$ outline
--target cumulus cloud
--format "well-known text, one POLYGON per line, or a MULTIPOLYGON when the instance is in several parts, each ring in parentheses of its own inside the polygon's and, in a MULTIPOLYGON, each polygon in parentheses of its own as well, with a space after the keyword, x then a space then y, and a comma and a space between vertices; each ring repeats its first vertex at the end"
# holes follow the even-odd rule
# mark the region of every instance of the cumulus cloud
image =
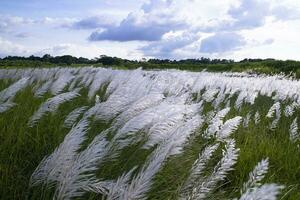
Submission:
POLYGON ((4 32, 10 30, 10 29, 20 25, 32 24, 34 20, 30 19, 17 16, 1 15, 0 16, 0 32, 4 32))
POLYGON ((268 38, 270 39, 266 39, 265 42, 264 40, 262 44, 265 45, 269 45, 273 43, 274 43, 274 39, 272 38, 268 38))
POLYGON ((52 47, 43 49, 40 51, 36 53, 39 55, 49 54, 54 55, 62 55, 66 53, 69 49, 73 48, 74 45, 70 44, 57 44, 59 45, 55 45, 52 47))
POLYGON ((93 58, 100 55, 104 54, 103 50, 100 48, 94 45, 77 44, 71 43, 65 43, 61 44, 58 44, 42 49, 33 53, 35 54, 33 55, 37 55, 41 56, 47 54, 53 55, 53 56, 72 55, 78 57, 82 57, 93 58))
POLYGON ((36 24, 43 25, 54 25, 56 27, 70 27, 73 23, 77 21, 77 19, 75 18, 63 17, 57 18, 49 17, 45 17, 40 19, 34 20, 35 25, 36 24))
POLYGON ((4 57, 10 55, 27 55, 29 53, 27 49, 21 45, 14 43, 10 41, 4 39, 0 37, 0 57, 4 57))
POLYGON ((76 19, 72 18, 59 18, 45 17, 37 19, 21 17, 20 16, 2 15, 0 13, 0 32, 7 32, 11 31, 15 29, 19 29, 21 27, 27 26, 46 25, 53 25, 56 27, 66 27, 71 25, 72 24, 73 24, 76 19))
POLYGON ((117 22, 116 21, 113 16, 92 16, 90 17, 84 18, 80 20, 78 20, 70 24, 69 23, 69 28, 76 29, 92 29, 105 28, 109 28, 116 25, 117 22))
POLYGON ((246 44, 246 42, 244 38, 240 35, 236 33, 232 32, 224 32, 226 33, 220 32, 222 33, 217 33, 204 39, 201 41, 200 52, 207 53, 221 53, 229 51, 237 50, 237 49, 246 44))
POLYGON ((238 7, 234 7, 230 8, 228 12, 229 16, 233 18, 235 20, 231 27, 228 28, 241 29, 248 29, 257 27, 261 26, 265 23, 266 17, 269 13, 270 11, 270 7, 269 3, 259 0, 261 1, 255 0, 242 0, 240 5, 238 7))
POLYGON ((282 21, 289 20, 295 20, 300 19, 300 8, 282 5, 277 5, 279 6, 274 6, 271 10, 272 15, 276 18, 276 20, 282 21))
POLYGON ((182 19, 175 17, 174 13, 172 1, 168 0, 167 1, 161 0, 151 0, 151 1, 143 5, 141 9, 135 12, 130 13, 119 25, 108 28, 103 31, 95 31, 90 35, 89 40, 94 41, 106 40, 119 41, 123 42, 126 41, 132 41, 136 40, 143 41, 156 41, 160 40, 165 33, 182 28, 186 27, 188 25, 182 19))
POLYGON ((99 7, 82 8, 82 13, 66 12, 64 16, 55 17, 47 10, 40 15, 31 15, 29 10, 27 17, 0 15, 0 37, 10 38, 10 42, 1 40, 1 52, 14 54, 14 47, 16 52, 27 52, 16 42, 21 42, 33 53, 39 50, 40 54, 49 53, 55 55, 68 54, 91 57, 97 54, 115 55, 127 58, 147 57, 170 58, 186 58, 206 56, 213 57, 234 55, 247 49, 268 48, 268 45, 278 46, 279 42, 283 46, 290 44, 291 48, 294 48, 300 18, 299 3, 293 0, 226 0, 222 1, 216 0, 207 1, 191 0, 141 0, 134 6, 123 6, 134 3, 117 1, 106 7, 99 7), (115 5, 122 6, 121 14, 116 12, 115 5), (51 45, 64 42, 69 44, 51 45), (82 17, 89 13, 91 17, 82 17), (99 43, 94 43, 89 41, 102 41, 99 43), (282 34, 282 30, 288 30, 282 34), (27 37, 31 35, 36 37, 27 37), (56 28, 60 28, 57 32, 56 28))
MULTIPOLYGON (((282 12, 286 6, 273 4, 269 1, 261 0, 242 0, 235 4, 231 4, 224 12, 224 17, 215 19, 205 18, 198 17, 200 21, 206 22, 196 29, 194 24, 188 20, 188 15, 182 15, 181 10, 181 6, 196 3, 192 0, 184 3, 178 1, 164 0, 151 0, 146 3, 137 11, 131 13, 117 25, 110 26, 103 25, 95 19, 91 18, 90 20, 84 21, 83 25, 91 28, 102 27, 102 29, 93 32, 89 37, 89 41, 101 41, 105 40, 122 42, 129 41, 148 41, 147 45, 138 48, 146 56, 165 57, 169 57, 173 55, 175 51, 184 48, 188 45, 199 43, 199 38, 189 36, 201 33, 211 33, 214 34, 202 40, 200 50, 201 52, 210 54, 237 50, 247 44, 245 38, 241 35, 241 31, 255 29, 265 25, 270 17, 274 20, 287 20, 296 18, 295 9, 289 8, 289 16, 283 14, 282 12), (170 33, 179 31, 191 34, 187 35, 181 35, 177 37, 164 37, 170 33)), ((268 45, 274 43, 274 38, 264 42, 257 45, 268 45)))
MULTIPOLYGON (((238 5, 233 5, 227 10, 225 19, 217 19, 209 20, 206 25, 202 25, 198 30, 204 32, 213 33, 213 35, 202 40, 200 50, 200 52, 209 53, 209 54, 216 53, 222 53, 227 52, 234 51, 239 49, 247 44, 244 37, 240 33, 244 30, 253 30, 257 28, 263 27, 267 22, 270 18, 274 21, 280 21, 288 20, 297 19, 296 8, 290 8, 286 6, 282 5, 273 4, 269 1, 259 0, 241 0, 238 5)), ((250 46, 271 45, 274 41, 273 37, 264 41, 251 41, 250 46)))
POLYGON ((206 23, 201 25, 198 30, 205 32, 228 31, 238 31, 248 29, 252 29, 264 26, 268 18, 274 18, 274 20, 285 20, 300 19, 299 10, 300 9, 288 7, 284 5, 272 5, 270 1, 260 0, 241 0, 238 5, 233 5, 228 9, 226 19, 216 19, 210 20, 206 23))
POLYGON ((30 35, 30 33, 26 32, 19 32, 21 33, 16 33, 14 36, 18 38, 28 38, 30 35))
POLYGON ((252 29, 258 27, 263 26, 266 20, 266 18, 270 12, 270 4, 264 1, 252 0, 241 0, 240 4, 231 6, 227 12, 227 19, 215 19, 211 20, 205 25, 200 27, 199 30, 205 32, 228 31, 236 31, 246 29, 252 29))
POLYGON ((199 39, 199 36, 193 33, 185 32, 181 32, 177 33, 172 33, 168 35, 167 35, 160 41, 156 41, 142 47, 138 50, 142 50, 145 56, 148 56, 160 58, 171 58, 175 56, 174 51, 178 49, 181 49, 191 44, 199 39))

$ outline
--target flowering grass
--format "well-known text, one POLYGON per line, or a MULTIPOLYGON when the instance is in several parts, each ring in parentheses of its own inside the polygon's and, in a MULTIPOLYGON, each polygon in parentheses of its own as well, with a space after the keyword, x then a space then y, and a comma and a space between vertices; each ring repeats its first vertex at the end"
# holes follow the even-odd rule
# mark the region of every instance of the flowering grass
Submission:
MULTIPOLYGON (((217 164, 221 161, 226 150, 226 139, 232 139, 236 142, 234 148, 239 149, 236 160, 222 179, 218 180, 207 194, 204 199, 232 199, 242 197, 241 189, 248 180, 250 172, 264 159, 268 158, 268 170, 263 179, 260 181, 261 185, 274 183, 284 187, 280 192, 277 199, 300 199, 300 156, 299 140, 291 141, 289 130, 296 116, 300 116, 300 109, 296 109, 292 116, 286 117, 283 113, 286 106, 291 104, 291 100, 287 99, 280 102, 281 108, 281 116, 274 130, 270 130, 269 126, 276 117, 270 118, 266 117, 269 110, 274 104, 273 98, 262 95, 258 95, 253 104, 243 103, 240 110, 235 108, 235 103, 238 98, 238 93, 230 98, 230 104, 224 101, 220 103, 219 108, 230 106, 230 110, 221 121, 225 122, 238 116, 243 117, 236 130, 230 131, 230 136, 226 136, 225 141, 212 137, 205 136, 208 127, 212 121, 208 116, 209 111, 214 110, 213 102, 203 101, 202 110, 195 111, 204 119, 203 125, 188 135, 186 142, 181 145, 182 149, 181 153, 167 154, 158 163, 160 167, 154 171, 153 175, 148 177, 149 187, 138 199, 178 199, 182 194, 182 190, 190 175, 194 163, 206 147, 218 143, 219 145, 205 165, 197 183, 203 182, 214 173, 217 164), (255 124, 254 115, 257 110, 260 114, 260 122, 255 124), (246 127, 244 127, 243 122, 249 112, 252 114, 246 127)), ((63 142, 66 135, 70 132, 71 128, 64 125, 65 118, 75 109, 84 106, 91 108, 96 105, 94 98, 89 99, 89 87, 84 87, 79 91, 80 95, 60 104, 55 112, 48 112, 39 119, 34 126, 28 126, 29 120, 45 101, 55 96, 49 91, 40 97, 34 96, 35 84, 30 84, 18 92, 12 100, 16 105, 0 115, 0 199, 52 199, 57 191, 57 185, 38 184, 30 187, 30 179, 35 170, 45 156, 51 155, 58 146, 63 142)), ((141 176, 146 170, 149 163, 158 156, 154 154, 165 147, 159 142, 149 148, 145 148, 144 144, 148 141, 148 132, 155 124, 149 122, 149 126, 131 133, 136 140, 130 141, 125 147, 125 139, 116 137, 120 128, 109 131, 105 137, 112 145, 109 150, 117 154, 110 153, 108 157, 97 164, 94 178, 105 181, 115 181, 123 175, 136 167, 123 189, 127 192, 120 194, 116 193, 118 199, 130 199, 128 193, 137 194, 136 189, 133 184, 134 177, 142 182, 141 176)), ((118 98, 121 92, 128 89, 122 98, 123 106, 135 105, 131 103, 125 104, 124 102, 131 100, 133 93, 139 91, 143 91, 143 87, 147 88, 147 84, 142 85, 144 80, 137 81, 140 85, 130 85, 129 89, 121 85, 112 88, 113 79, 104 82, 98 87, 93 88, 101 100, 109 102, 112 97, 118 98), (106 94, 111 89, 110 96, 106 94)), ((99 118, 87 115, 89 120, 89 128, 77 153, 83 152, 91 143, 95 137, 104 131, 113 127, 117 116, 110 117, 103 114, 99 118)), ((176 83, 181 75, 176 75, 170 87, 176 87, 167 94, 172 97, 172 93, 178 92, 175 96, 176 106, 179 100, 176 96, 183 96, 185 88, 176 90, 181 87, 181 82, 176 83)), ((86 190, 81 198, 88 199, 97 199, 106 198, 106 193, 86 190)), ((0 79, 0 92, 16 81, 8 79, 0 79)), ((192 103, 200 103, 202 93, 197 94, 193 93, 192 103)), ((167 144, 171 144, 172 133, 177 139, 176 132, 169 131, 165 132, 171 135, 166 138, 167 144)), ((185 115, 178 115, 178 121, 188 121, 185 115)), ((145 116, 147 107, 142 109, 140 116, 145 116)), ((61 93, 68 92, 68 84, 61 93)), ((162 122, 170 118, 167 114, 166 118, 160 118, 162 122)), ((82 112, 77 121, 86 115, 82 112)), ((115 105, 109 109, 119 108, 115 105)), ((110 185, 107 190, 113 191, 110 185)), ((172 98, 168 104, 174 103, 172 98)), ((177 124, 170 125, 171 129, 177 124)), ((217 95, 212 98, 214 102, 217 95)), ((57 199, 68 199, 63 197, 57 199)))

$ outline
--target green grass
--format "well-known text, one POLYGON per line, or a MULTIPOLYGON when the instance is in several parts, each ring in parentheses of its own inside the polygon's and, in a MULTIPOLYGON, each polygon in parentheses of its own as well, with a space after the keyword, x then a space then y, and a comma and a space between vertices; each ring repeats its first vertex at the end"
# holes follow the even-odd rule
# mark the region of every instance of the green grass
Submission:
MULTIPOLYGON (((35 98, 30 87, 18 93, 14 101, 19 105, 0 115, 0 199, 52 199, 54 189, 44 188, 40 186, 29 188, 28 183, 31 175, 43 157, 50 154, 63 140, 69 129, 63 127, 63 122, 67 114, 77 107, 95 103, 87 101, 87 91, 81 90, 81 96, 60 106, 57 112, 43 117, 34 128, 28 128, 27 121, 43 102, 52 95, 48 94, 41 98, 35 98)), ((240 151, 237 164, 227 177, 213 193, 208 199, 225 199, 238 197, 241 186, 248 179, 248 175, 255 165, 264 158, 269 157, 270 161, 270 169, 263 183, 276 183, 285 185, 285 189, 281 192, 282 200, 295 200, 300 199, 300 149, 296 144, 290 143, 288 129, 295 116, 299 116, 299 110, 291 118, 287 118, 282 115, 278 128, 274 131, 270 131, 267 127, 271 120, 264 117, 273 102, 271 98, 259 96, 256 100, 254 105, 243 106, 241 111, 231 110, 226 119, 239 115, 244 116, 250 111, 254 114, 257 110, 261 113, 262 121, 256 126, 252 120, 247 128, 240 126, 233 136, 240 151)), ((170 200, 178 198, 180 188, 188 176, 191 166, 205 146, 213 141, 204 138, 200 135, 208 125, 204 125, 195 135, 185 147, 183 153, 169 158, 166 163, 156 176, 153 186, 148 195, 150 199, 170 200)), ((124 149, 117 159, 108 161, 97 171, 97 177, 105 179, 114 179, 135 166, 141 167, 151 150, 142 150, 143 141, 124 149)), ((92 121, 88 134, 88 139, 85 145, 92 140, 94 136, 110 126, 110 122, 92 121)), ((210 173, 222 155, 219 149, 209 164, 206 173, 210 173)), ((99 195, 93 194, 86 194, 85 199, 100 199, 99 195)), ((0 81, 0 90, 5 88, 11 83, 6 81, 0 81)), ((213 108, 208 103, 203 111, 207 112, 213 108)), ((105 87, 98 93, 104 95, 105 87)))

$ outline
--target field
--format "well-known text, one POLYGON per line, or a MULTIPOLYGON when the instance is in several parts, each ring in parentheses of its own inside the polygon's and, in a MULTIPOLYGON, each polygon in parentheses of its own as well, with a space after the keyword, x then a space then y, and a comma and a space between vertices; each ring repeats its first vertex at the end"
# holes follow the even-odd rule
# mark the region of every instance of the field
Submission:
POLYGON ((166 70, 146 71, 141 69, 131 70, 117 70, 91 67, 61 68, 52 68, 0 69, 0 199, 107 199, 112 200, 123 199, 192 199, 237 199, 244 200, 265 199, 300 200, 300 133, 298 129, 300 112, 300 82, 296 79, 283 75, 260 75, 241 73, 190 72, 175 70, 166 70))

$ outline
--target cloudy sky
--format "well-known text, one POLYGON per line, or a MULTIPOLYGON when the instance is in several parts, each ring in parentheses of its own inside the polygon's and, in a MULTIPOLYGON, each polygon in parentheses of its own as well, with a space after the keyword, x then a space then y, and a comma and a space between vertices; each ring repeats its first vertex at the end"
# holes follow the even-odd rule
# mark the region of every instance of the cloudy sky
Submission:
POLYGON ((300 60, 300 0, 172 0, 61 0, 57 1, 49 0, 0 0, 0 57, 11 55, 63 55, 67 54, 92 58, 105 54, 130 59, 153 58, 165 58, 176 59, 206 57, 215 58, 231 58, 237 60, 245 58, 263 58, 292 59, 300 60))

